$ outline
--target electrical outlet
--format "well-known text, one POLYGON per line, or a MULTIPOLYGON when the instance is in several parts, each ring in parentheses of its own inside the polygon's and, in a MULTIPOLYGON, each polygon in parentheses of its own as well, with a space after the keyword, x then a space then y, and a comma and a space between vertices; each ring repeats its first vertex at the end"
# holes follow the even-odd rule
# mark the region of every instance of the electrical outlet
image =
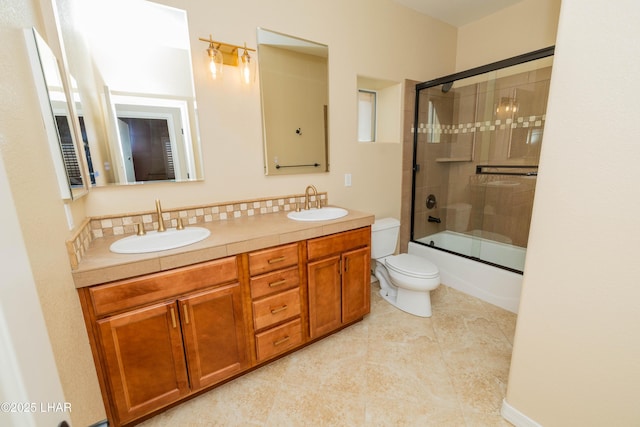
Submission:
POLYGON ((344 177, 344 183, 345 187, 350 187, 352 184, 352 178, 351 173, 346 173, 344 177))

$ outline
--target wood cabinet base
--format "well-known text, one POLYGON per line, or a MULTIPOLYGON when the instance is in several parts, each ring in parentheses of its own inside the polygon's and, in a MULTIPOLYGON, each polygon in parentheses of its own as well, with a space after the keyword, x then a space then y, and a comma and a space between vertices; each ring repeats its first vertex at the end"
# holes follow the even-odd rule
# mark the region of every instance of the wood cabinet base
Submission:
POLYGON ((362 319, 369 311, 370 226, 359 229, 216 260, 140 277, 84 288, 78 290, 109 422, 113 426, 132 425, 256 368, 279 358, 362 319))

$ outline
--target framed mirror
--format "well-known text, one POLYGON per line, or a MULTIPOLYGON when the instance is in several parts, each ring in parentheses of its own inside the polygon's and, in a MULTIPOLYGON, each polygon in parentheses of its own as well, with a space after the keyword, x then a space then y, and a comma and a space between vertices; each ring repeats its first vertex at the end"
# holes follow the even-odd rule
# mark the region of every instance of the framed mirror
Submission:
POLYGON ((132 184, 154 182, 178 182, 203 180, 203 171, 187 16, 186 11, 145 0, 58 0, 57 4, 70 70, 78 82, 79 95, 82 100, 83 120, 89 137, 87 154, 91 158, 93 185, 132 184))
POLYGON ((328 105, 328 46, 261 28, 257 32, 264 143, 264 167, 266 175, 278 175, 329 172, 328 105))
POLYGON ((78 155, 78 149, 77 138, 74 125, 69 102, 64 86, 57 58, 44 40, 35 29, 24 30, 36 89, 39 97, 42 117, 57 178, 60 194, 63 200, 75 199, 87 193, 83 170, 84 166, 78 155))

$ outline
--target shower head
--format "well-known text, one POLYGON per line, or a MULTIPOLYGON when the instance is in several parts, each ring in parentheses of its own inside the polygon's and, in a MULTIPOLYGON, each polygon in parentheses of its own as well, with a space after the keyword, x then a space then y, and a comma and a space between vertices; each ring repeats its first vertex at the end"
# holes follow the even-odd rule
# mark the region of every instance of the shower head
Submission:
POLYGON ((452 87, 454 82, 452 81, 450 82, 446 82, 448 83, 443 84, 441 89, 443 93, 447 93, 452 87))

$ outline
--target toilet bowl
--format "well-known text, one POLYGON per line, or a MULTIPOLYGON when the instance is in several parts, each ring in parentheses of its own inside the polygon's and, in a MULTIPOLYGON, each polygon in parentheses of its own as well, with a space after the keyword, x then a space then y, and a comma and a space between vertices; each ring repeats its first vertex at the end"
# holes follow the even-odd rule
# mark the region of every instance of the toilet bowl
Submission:
POLYGON ((372 226, 372 242, 371 249, 374 269, 373 273, 380 285, 380 295, 388 302, 403 311, 421 317, 430 317, 432 314, 430 296, 430 291, 436 289, 440 283, 438 267, 426 259, 410 254, 402 254, 394 255, 398 239, 400 222, 393 218, 383 218, 375 222, 372 226))

